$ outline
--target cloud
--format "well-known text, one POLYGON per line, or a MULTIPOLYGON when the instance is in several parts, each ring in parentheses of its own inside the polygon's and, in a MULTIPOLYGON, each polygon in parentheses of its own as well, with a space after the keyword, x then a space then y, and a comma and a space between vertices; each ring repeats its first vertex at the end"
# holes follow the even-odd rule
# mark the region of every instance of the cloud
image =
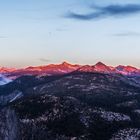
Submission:
POLYGON ((6 36, 1 36, 0 34, 0 39, 5 39, 9 37, 6 36))
POLYGON ((138 32, 121 32, 123 33, 119 33, 113 34, 113 36, 120 37, 135 36, 140 36, 140 33, 138 32))
POLYGON ((51 60, 43 58, 38 59, 43 62, 50 62, 51 60))
POLYGON ((58 32, 62 32, 68 30, 64 28, 57 28, 56 31, 58 32))
POLYGON ((109 5, 104 7, 96 6, 92 6, 92 8, 94 11, 90 13, 86 14, 82 14, 71 12, 69 12, 66 16, 66 17, 75 19, 80 20, 89 20, 101 18, 104 18, 112 16, 128 16, 132 14, 135 14, 140 12, 140 5, 136 4, 128 4, 124 5, 109 5))

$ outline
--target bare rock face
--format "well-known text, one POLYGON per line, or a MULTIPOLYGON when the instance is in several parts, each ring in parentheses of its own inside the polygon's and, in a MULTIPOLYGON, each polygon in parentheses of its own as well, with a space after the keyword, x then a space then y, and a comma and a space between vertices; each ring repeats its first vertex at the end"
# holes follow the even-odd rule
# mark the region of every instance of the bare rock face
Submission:
POLYGON ((1 110, 0 113, 0 121, 1 119, 0 124, 0 140, 17 140, 21 139, 19 137, 19 131, 18 120, 14 110, 12 110, 9 108, 5 108, 1 110))

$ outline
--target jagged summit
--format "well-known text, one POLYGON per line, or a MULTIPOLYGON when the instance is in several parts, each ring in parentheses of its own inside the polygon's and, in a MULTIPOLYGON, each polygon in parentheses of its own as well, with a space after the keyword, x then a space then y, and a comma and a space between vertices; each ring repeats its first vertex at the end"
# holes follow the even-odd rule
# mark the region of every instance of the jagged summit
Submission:
POLYGON ((61 63, 63 64, 61 65, 67 65, 65 66, 73 65, 65 61, 61 63))
POLYGON ((98 62, 94 65, 97 66, 107 66, 105 64, 101 62, 98 62))
POLYGON ((111 71, 110 67, 101 62, 99 62, 95 64, 94 67, 95 71, 101 71, 108 72, 106 71, 110 72, 111 72, 111 71))

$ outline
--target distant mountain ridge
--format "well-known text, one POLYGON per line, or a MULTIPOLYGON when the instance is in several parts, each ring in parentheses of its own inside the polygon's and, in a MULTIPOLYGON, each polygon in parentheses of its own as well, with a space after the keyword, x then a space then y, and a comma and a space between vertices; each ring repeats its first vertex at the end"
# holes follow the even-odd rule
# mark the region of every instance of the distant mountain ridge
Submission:
POLYGON ((74 71, 85 72, 91 72, 108 73, 116 73, 131 76, 140 76, 140 69, 130 66, 126 66, 120 65, 116 67, 109 66, 104 64, 105 63, 99 62, 94 65, 87 65, 71 64, 67 62, 64 62, 60 64, 52 64, 41 66, 34 66, 36 67, 31 66, 26 68, 18 69, 1 67, 0 69, 0 73, 10 77, 12 79, 16 79, 14 78, 19 77, 25 75, 51 75, 66 74, 74 71))

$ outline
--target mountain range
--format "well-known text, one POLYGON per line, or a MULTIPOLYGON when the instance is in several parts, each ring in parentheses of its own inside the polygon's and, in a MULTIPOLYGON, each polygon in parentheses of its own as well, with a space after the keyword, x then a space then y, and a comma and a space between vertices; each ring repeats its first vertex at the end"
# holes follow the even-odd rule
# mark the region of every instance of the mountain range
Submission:
POLYGON ((139 140, 140 138, 140 70, 131 66, 121 66, 114 67, 108 66, 100 62, 92 66, 88 65, 75 65, 64 62, 61 64, 51 64, 46 66, 30 67, 23 69, 13 69, 1 68, 1 73, 0 78, 1 82, 0 91, 0 140, 139 140))
POLYGON ((33 67, 32 66, 25 68, 20 69, 12 68, 1 67, 0 69, 0 73, 11 78, 12 79, 14 79, 21 76, 26 75, 53 75, 64 74, 69 73, 75 71, 88 72, 92 72, 109 73, 116 73, 125 75, 134 76, 139 76, 140 74, 140 69, 130 66, 126 66, 120 65, 116 67, 108 66, 101 62, 96 63, 98 64, 92 65, 86 65, 70 64, 66 62, 64 62, 60 64, 51 64, 43 66, 39 66, 33 67))

